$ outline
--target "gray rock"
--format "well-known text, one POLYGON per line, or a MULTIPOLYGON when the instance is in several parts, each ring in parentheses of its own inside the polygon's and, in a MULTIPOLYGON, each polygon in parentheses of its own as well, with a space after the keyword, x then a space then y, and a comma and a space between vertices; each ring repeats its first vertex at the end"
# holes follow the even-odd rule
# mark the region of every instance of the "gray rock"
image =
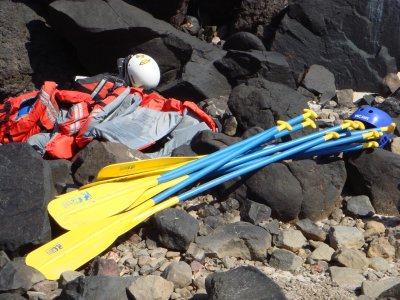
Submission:
POLYGON ((221 202, 221 208, 222 208, 224 212, 235 210, 238 210, 240 208, 240 204, 238 200, 233 198, 229 198, 225 201, 221 202))
POLYGON ((271 245, 271 235, 263 229, 257 226, 247 223, 239 222, 237 223, 227 224, 216 229, 210 234, 207 236, 196 237, 196 242, 198 246, 204 249, 207 255, 216 256, 220 258, 227 256, 240 257, 244 259, 259 260, 265 259, 267 250, 271 245))
POLYGON ((327 244, 320 242, 312 253, 311 252, 310 258, 314 260, 321 260, 325 261, 330 262, 335 251, 335 250, 327 245, 327 244))
POLYGON ((69 188, 77 188, 77 186, 74 182, 72 175, 71 168, 72 163, 68 160, 62 159, 57 159, 55 160, 48 160, 49 165, 51 169, 54 185, 58 195, 65 193, 69 188))
POLYGON ((3 293, 1 294, 0 295, 0 300, 26 300, 26 298, 19 294, 11 293, 3 293))
POLYGON ((306 238, 309 239, 316 241, 323 241, 325 240, 327 235, 325 231, 324 231, 309 219, 303 219, 296 222, 296 224, 297 228, 301 231, 306 238))
POLYGON ((208 216, 203 219, 204 224, 212 229, 214 229, 221 225, 225 224, 224 218, 221 216, 208 216))
POLYGON ((304 78, 301 84, 310 91, 319 96, 319 100, 322 104, 330 100, 334 97, 336 93, 335 78, 333 74, 327 69, 321 65, 311 65, 311 67, 307 70, 304 78))
POLYGON ((274 219, 269 222, 266 223, 262 223, 258 225, 263 228, 272 235, 278 235, 280 231, 279 225, 279 221, 275 219, 274 219))
POLYGON ((84 276, 82 273, 75 271, 68 271, 61 273, 59 281, 61 286, 66 286, 69 282, 73 281, 79 277, 83 277, 84 276))
POLYGON ((337 98, 337 102, 339 105, 339 106, 347 108, 354 108, 355 106, 354 102, 353 104, 354 91, 351 89, 345 89, 341 90, 337 90, 336 93, 337 98))
POLYGON ((241 221, 246 221, 251 223, 257 225, 261 222, 266 221, 270 218, 271 214, 271 208, 263 204, 252 201, 248 199, 242 204, 240 211, 241 221))
POLYGON ((49 219, 47 215, 47 205, 54 196, 55 192, 49 165, 33 148, 26 143, 12 143, 6 145, 0 146, 0 181, 2 184, 0 188, 0 200, 2 208, 0 211, 0 218, 2 222, 0 229, 0 249, 12 253, 17 254, 20 248, 26 246, 38 245, 48 241, 51 236, 49 219))
POLYGON ((198 221, 191 216, 189 214, 182 210, 171 208, 158 213, 154 217, 154 223, 157 229, 158 237, 163 246, 169 249, 173 250, 182 251, 186 251, 189 246, 191 242, 193 242, 199 230, 199 226, 198 221))
POLYGON ((367 153, 363 152, 359 155, 350 155, 348 161, 348 169, 352 172, 348 172, 349 186, 354 193, 360 195, 369 195, 372 204, 377 214, 394 215, 399 215, 400 199, 400 191, 398 188, 398 182, 394 179, 400 177, 400 155, 381 149, 375 149, 367 153))
POLYGON ((204 217, 215 216, 219 216, 221 213, 217 208, 212 205, 206 205, 204 208, 204 217))
POLYGON ((1 250, 0 253, 0 271, 10 260, 8 256, 5 252, 1 250))
POLYGON ((356 249, 360 249, 364 244, 364 240, 363 235, 361 231, 354 227, 340 226, 332 226, 329 235, 330 244, 334 249, 345 248, 356 249))
POLYGON ((346 248, 338 250, 334 255, 333 258, 340 266, 361 270, 365 270, 368 268, 369 262, 369 261, 364 252, 354 249, 344 249, 346 248))
POLYGON ((346 199, 346 209, 353 215, 359 217, 369 217, 373 215, 374 215, 375 211, 370 201, 368 196, 362 195, 360 196, 354 196, 346 199))
POLYGON ((287 229, 289 230, 282 230, 276 237, 274 241, 275 246, 282 248, 284 248, 291 251, 296 252, 307 244, 307 240, 301 232, 302 231, 291 229, 287 229))
POLYGON ((271 257, 268 264, 275 268, 286 271, 294 271, 299 268, 302 264, 303 260, 292 252, 284 249, 277 249, 272 252, 271 257))
POLYGON ((121 277, 111 276, 90 276, 86 277, 80 277, 68 283, 62 291, 58 299, 62 300, 73 299, 102 300, 115 299, 128 300, 127 289, 135 280, 136 278, 132 276, 121 277))
POLYGON ((248 266, 249 267, 240 267, 230 271, 214 273, 206 277, 206 288, 209 299, 216 300, 231 300, 254 299, 266 299, 282 300, 287 299, 279 286, 272 280, 256 268, 248 266))
POLYGON ((191 284, 192 282, 192 272, 191 267, 185 262, 182 261, 178 262, 174 262, 169 265, 168 266, 162 273, 161 276, 169 281, 173 283, 175 288, 182 288, 187 286, 191 284))
POLYGON ((369 259, 369 267, 374 270, 382 272, 386 272, 390 267, 389 263, 383 258, 381 257, 373 257, 369 259))
POLYGON ((340 287, 353 291, 361 287, 363 282, 365 279, 360 273, 359 271, 354 269, 343 267, 339 267, 331 266, 329 269, 330 274, 332 279, 332 281, 336 282, 340 287))
POLYGON ((139 277, 128 287, 128 291, 132 297, 137 300, 146 300, 155 299, 166 300, 170 299, 170 297, 174 289, 174 284, 160 276, 151 275, 139 277))
POLYGON ((373 298, 377 298, 383 293, 393 287, 400 284, 400 278, 385 278, 387 279, 382 279, 378 281, 372 282, 374 281, 367 281, 363 282, 362 287, 362 291, 365 295, 373 298))
POLYGON ((36 283, 40 281, 45 279, 41 273, 35 269, 31 267, 26 265, 23 260, 15 260, 7 263, 0 271, 0 291, 16 291, 25 292, 29 290, 36 283))
POLYGON ((190 243, 190 244, 185 254, 185 257, 189 260, 195 260, 199 262, 202 262, 205 258, 205 253, 204 249, 200 248, 196 243, 190 243))

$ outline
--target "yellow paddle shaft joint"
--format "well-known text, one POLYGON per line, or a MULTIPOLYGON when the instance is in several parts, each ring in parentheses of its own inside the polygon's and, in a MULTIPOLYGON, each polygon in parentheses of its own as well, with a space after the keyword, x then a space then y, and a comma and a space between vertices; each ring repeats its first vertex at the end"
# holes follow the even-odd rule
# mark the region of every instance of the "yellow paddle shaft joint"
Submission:
POLYGON ((379 143, 375 141, 369 141, 371 142, 363 143, 362 145, 363 149, 376 148, 380 147, 379 146, 379 143))
POLYGON ((323 137, 325 140, 326 141, 333 139, 336 139, 340 137, 340 134, 336 132, 329 132, 324 136, 323 137))
POLYGON ((382 132, 378 132, 377 130, 371 130, 366 133, 362 134, 362 137, 365 139, 376 139, 380 138, 383 134, 382 132))
POLYGON ((303 112, 304 112, 303 115, 304 119, 310 118, 315 119, 318 117, 317 113, 314 111, 310 109, 304 109, 303 112))
POLYGON ((279 132, 280 131, 281 131, 285 129, 289 131, 293 130, 292 129, 292 126, 288 123, 284 121, 280 120, 277 121, 278 127, 277 126, 279 132))
POLYGON ((365 125, 358 121, 349 120, 345 120, 341 126, 342 130, 347 129, 351 130, 358 129, 361 123, 363 127, 365 125))
POLYGON ((355 127, 352 126, 353 128, 361 130, 365 130, 366 128, 365 129, 365 124, 363 122, 356 120, 350 120, 348 121, 352 121, 355 127))
POLYGON ((304 128, 308 126, 309 126, 314 129, 318 128, 316 126, 316 124, 313 119, 309 118, 306 118, 304 122, 301 123, 301 124, 303 127, 304 128))
POLYGON ((389 134, 394 132, 395 128, 396 128, 396 124, 395 123, 391 123, 389 126, 381 127, 381 131, 389 134))

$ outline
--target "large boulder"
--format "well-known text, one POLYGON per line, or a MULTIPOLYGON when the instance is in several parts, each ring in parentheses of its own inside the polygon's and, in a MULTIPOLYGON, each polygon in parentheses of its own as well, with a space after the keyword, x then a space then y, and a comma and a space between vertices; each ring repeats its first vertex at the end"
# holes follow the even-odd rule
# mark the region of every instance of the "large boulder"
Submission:
POLYGON ((32 147, 25 143, 14 143, 6 145, 0 146, 0 217, 2 224, 0 228, 0 249, 13 254, 18 254, 27 248, 47 242, 51 236, 51 232, 49 220, 47 216, 47 204, 54 197, 55 193, 52 178, 51 170, 48 164, 32 147))
POLYGON ((301 205, 301 210, 300 217, 315 220, 321 220, 328 217, 339 204, 341 199, 340 195, 341 195, 347 176, 344 160, 337 158, 326 158, 328 159, 315 160, 305 159, 291 162, 287 165, 295 178, 299 181, 302 188, 303 201, 301 205))
POLYGON ((253 78, 244 83, 237 86, 233 89, 228 101, 229 109, 236 118, 238 122, 238 128, 244 130, 254 127, 259 127, 265 129, 275 126, 275 120, 287 120, 293 118, 303 113, 303 109, 307 108, 306 98, 296 91, 285 85, 261 79, 253 78))
POLYGON ((216 62, 216 66, 228 79, 233 87, 245 81, 250 78, 263 78, 270 81, 280 83, 288 86, 292 88, 296 88, 296 84, 288 63, 283 55, 276 52, 272 52, 256 50, 245 51, 229 50, 226 56, 222 59, 216 62))
POLYGON ((46 14, 46 5, 35 1, 0 1, 0 35, 2 39, 0 50, 0 103, 6 98, 39 88, 45 80, 52 80, 57 82, 66 82, 70 81, 73 75, 79 72, 81 68, 70 46, 51 29, 46 22, 45 18, 46 14))
POLYGON ((282 221, 290 221, 295 219, 299 216, 303 199, 302 188, 299 181, 293 175, 285 164, 279 163, 274 163, 258 171, 248 179, 246 181, 246 185, 248 189, 247 197, 261 203, 264 203, 272 209, 272 216, 282 221))
POLYGON ((362 195, 368 195, 376 212, 380 214, 399 215, 400 207, 400 195, 398 178, 400 178, 400 155, 381 149, 377 149, 372 151, 364 151, 361 153, 354 153, 347 158, 348 183, 349 187, 355 194, 362 195))
POLYGON ((396 1, 383 1, 335 0, 331 1, 319 0, 291 0, 288 11, 282 20, 273 42, 271 50, 278 51, 286 56, 295 73, 299 75, 307 68, 314 64, 323 65, 335 75, 337 89, 351 88, 357 90, 377 92, 383 89, 382 79, 389 73, 396 73, 400 63, 400 55, 398 51, 400 35, 392 35, 400 25, 400 3, 396 1), (366 34, 360 35, 361 30, 366 34))
POLYGON ((171 25, 154 17, 150 14, 122 0, 113 0, 105 1, 99 0, 77 1, 58 0, 50 4, 50 19, 52 26, 58 30, 75 48, 81 62, 87 69, 90 74, 115 71, 117 59, 132 53, 144 52, 157 60, 162 73, 162 80, 159 90, 167 96, 182 97, 196 100, 229 94, 231 89, 225 77, 214 67, 213 62, 224 55, 224 51, 176 29, 171 25))

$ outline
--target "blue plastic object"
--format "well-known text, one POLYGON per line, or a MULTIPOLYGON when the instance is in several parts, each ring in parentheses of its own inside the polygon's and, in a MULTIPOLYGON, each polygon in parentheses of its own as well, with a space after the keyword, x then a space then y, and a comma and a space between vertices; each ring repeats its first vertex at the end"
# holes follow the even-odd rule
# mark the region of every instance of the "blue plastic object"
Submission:
MULTIPOLYGON (((355 111, 350 117, 349 119, 353 120, 357 120, 363 122, 367 128, 376 128, 380 127, 389 126, 393 121, 391 117, 384 111, 374 107, 370 106, 364 106, 355 111)), ((393 133, 384 133, 382 137, 378 141, 381 149, 390 141, 393 136, 393 133)))

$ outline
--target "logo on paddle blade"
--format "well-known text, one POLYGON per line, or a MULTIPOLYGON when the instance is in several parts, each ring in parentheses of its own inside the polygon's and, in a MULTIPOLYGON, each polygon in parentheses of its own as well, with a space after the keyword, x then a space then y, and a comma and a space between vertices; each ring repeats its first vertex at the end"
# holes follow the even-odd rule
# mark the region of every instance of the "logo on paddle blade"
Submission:
POLYGON ((60 244, 58 243, 56 244, 52 247, 47 250, 46 251, 47 254, 49 255, 53 254, 58 251, 63 249, 63 246, 60 244))
POLYGON ((79 193, 77 196, 69 198, 62 202, 61 205, 65 208, 67 208, 74 205, 78 205, 82 203, 92 199, 92 197, 90 193, 86 191, 79 193))

